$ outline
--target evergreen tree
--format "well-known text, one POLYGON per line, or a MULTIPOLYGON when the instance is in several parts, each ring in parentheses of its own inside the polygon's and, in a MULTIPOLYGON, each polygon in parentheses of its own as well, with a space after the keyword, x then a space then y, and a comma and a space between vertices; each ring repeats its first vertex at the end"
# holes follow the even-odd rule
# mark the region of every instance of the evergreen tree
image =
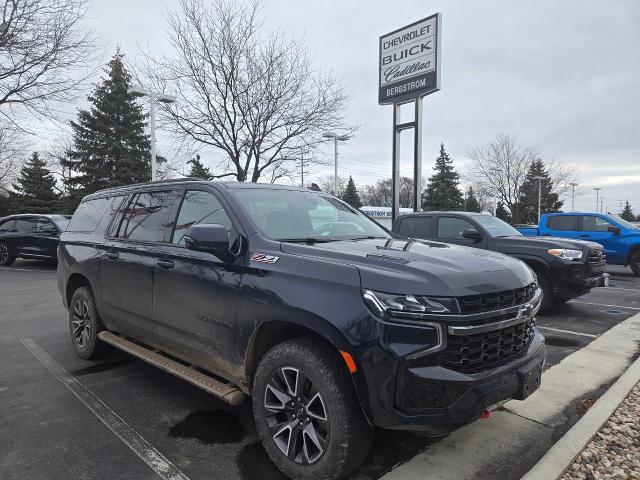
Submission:
POLYGON ((482 211, 482 207, 479 201, 475 195, 472 187, 470 186, 468 190, 465 202, 465 206, 464 210, 467 212, 475 212, 479 213, 482 211))
POLYGON ((353 207, 357 209, 361 207, 362 205, 355 183, 350 175, 350 177, 346 187, 341 198, 344 201, 353 207))
POLYGON ((131 76, 126 69, 123 62, 124 55, 118 51, 107 65, 105 71, 107 76, 88 98, 91 104, 88 110, 79 110, 76 121, 71 122, 73 133, 73 146, 69 154, 69 158, 63 166, 71 169, 74 173, 67 182, 67 190, 76 193, 76 197, 92 193, 99 189, 151 180, 150 141, 144 130, 146 123, 146 117, 141 106, 126 92, 131 84, 131 76))
POLYGON ((517 222, 527 224, 536 224, 538 220, 538 180, 534 177, 539 176, 543 177, 540 183, 541 212, 554 212, 558 211, 562 208, 563 202, 559 200, 558 194, 553 192, 554 186, 542 160, 539 159, 532 162, 530 166, 520 191, 519 202, 519 218, 517 222))
POLYGON ((504 204, 502 201, 498 201, 497 205, 496 206, 496 217, 501 219, 508 223, 512 224, 512 216, 508 210, 506 209, 504 204))
POLYGON ((209 168, 204 166, 201 161, 199 153, 196 156, 187 162, 192 165, 188 175, 189 177, 193 177, 200 178, 206 180, 212 180, 213 176, 209 168))
POLYGON ((54 176, 48 168, 46 162, 39 157, 38 152, 33 152, 32 156, 22 167, 16 182, 12 186, 14 191, 10 193, 10 200, 12 211, 23 213, 52 213, 56 211, 58 206, 58 196, 55 190, 56 182, 54 176))
POLYGON ((459 181, 459 175, 454 169, 452 160, 446 152, 442 142, 439 155, 435 161, 436 163, 433 169, 436 173, 430 177, 428 186, 423 196, 423 210, 460 210, 463 206, 463 197, 461 192, 458 187, 459 181))
POLYGON ((635 221, 636 217, 633 213, 632 208, 627 198, 627 200, 623 210, 620 215, 621 218, 628 221, 632 222, 635 221))

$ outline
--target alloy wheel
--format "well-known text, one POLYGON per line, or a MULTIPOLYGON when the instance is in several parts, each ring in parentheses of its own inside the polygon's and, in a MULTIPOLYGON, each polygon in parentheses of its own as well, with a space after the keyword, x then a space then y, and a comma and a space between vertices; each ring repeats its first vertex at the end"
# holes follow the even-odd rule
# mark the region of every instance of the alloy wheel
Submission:
POLYGON ((4 244, 0 244, 0 263, 5 264, 8 260, 9 256, 8 247, 4 244))
POLYGON ((90 324, 89 307, 87 303, 84 299, 78 297, 73 306, 73 314, 72 323, 73 335, 79 347, 83 348, 87 346, 89 342, 91 325, 90 324))
POLYGON ((275 443, 283 454, 296 463, 304 465, 313 464, 319 460, 327 449, 330 431, 330 424, 324 400, 320 392, 308 375, 298 368, 290 367, 281 367, 273 373, 266 387, 263 404, 266 411, 266 419, 269 430, 275 443))

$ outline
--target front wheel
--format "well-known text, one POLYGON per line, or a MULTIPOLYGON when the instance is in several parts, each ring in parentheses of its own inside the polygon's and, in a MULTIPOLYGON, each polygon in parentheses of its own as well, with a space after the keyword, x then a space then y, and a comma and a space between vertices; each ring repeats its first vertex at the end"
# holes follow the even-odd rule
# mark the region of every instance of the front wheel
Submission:
POLYGON ((636 251, 631 257, 630 261, 630 265, 633 272, 636 276, 640 276, 640 251, 636 251))
POLYGON ((542 314, 550 310, 554 302, 554 292, 553 285, 549 279, 543 274, 538 274, 538 282, 539 286, 542 291, 542 295, 540 311, 542 314))
POLYGON ((253 409, 258 432, 266 451, 273 462, 281 471, 291 478, 303 480, 332 480, 342 478, 352 473, 363 463, 371 448, 373 433, 363 414, 345 364, 324 346, 312 339, 305 338, 285 342, 277 345, 267 352, 259 364, 254 380, 253 393, 253 409))
POLYGON ((6 243, 0 241, 0 265, 8 266, 14 263, 16 257, 13 254, 6 243))

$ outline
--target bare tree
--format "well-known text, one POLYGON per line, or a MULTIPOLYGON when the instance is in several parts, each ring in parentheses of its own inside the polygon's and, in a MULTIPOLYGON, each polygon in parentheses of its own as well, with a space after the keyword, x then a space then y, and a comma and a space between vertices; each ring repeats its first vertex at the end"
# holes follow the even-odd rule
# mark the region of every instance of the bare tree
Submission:
POLYGON ((13 125, 2 122, 0 125, 0 194, 7 191, 19 170, 26 155, 29 144, 23 134, 23 132, 13 125))
POLYGON ((521 189, 531 162, 537 159, 539 155, 535 147, 521 143, 515 135, 500 134, 487 145, 470 149, 468 154, 472 161, 469 176, 474 178, 486 188, 494 191, 498 199, 511 211, 514 223, 519 223, 519 208, 518 204, 521 189))
POLYGON ((220 167, 222 171, 216 177, 234 177, 239 181, 256 181, 265 175, 274 180, 291 175, 295 169, 295 162, 291 160, 301 148, 314 148, 320 140, 322 130, 344 131, 344 112, 349 101, 340 83, 329 76, 321 76, 313 71, 310 58, 301 42, 286 39, 282 32, 261 35, 262 22, 259 17, 260 3, 256 0, 247 5, 230 0, 216 0, 210 4, 200 0, 180 0, 180 12, 173 12, 168 15, 169 38, 173 50, 172 54, 156 58, 147 53, 142 72, 158 91, 177 94, 178 100, 175 104, 163 104, 162 109, 166 127, 184 141, 212 146, 223 151, 228 158, 220 167))
POLYGON ((79 67, 85 66, 89 62, 94 45, 93 37, 79 29, 79 23, 85 15, 87 5, 86 0, 5 0, 0 27, 0 115, 15 125, 15 107, 23 107, 31 113, 52 117, 51 103, 70 100, 76 92, 76 88, 86 76, 75 77, 79 67))
POLYGON ((334 175, 327 175, 318 179, 316 183, 323 192, 329 193, 337 196, 341 196, 344 191, 346 187, 347 182, 347 178, 338 175, 338 192, 334 192, 335 186, 334 179, 334 175))
MULTIPOLYGON (((383 198, 387 198, 390 203, 392 192, 391 178, 377 181, 374 185, 364 185, 359 188, 359 195, 364 205, 378 206, 383 203, 383 198)), ((400 203, 400 207, 407 208, 413 207, 413 179, 409 177, 400 177, 400 190, 399 195, 400 203)), ((423 179, 423 185, 427 182, 423 179)))

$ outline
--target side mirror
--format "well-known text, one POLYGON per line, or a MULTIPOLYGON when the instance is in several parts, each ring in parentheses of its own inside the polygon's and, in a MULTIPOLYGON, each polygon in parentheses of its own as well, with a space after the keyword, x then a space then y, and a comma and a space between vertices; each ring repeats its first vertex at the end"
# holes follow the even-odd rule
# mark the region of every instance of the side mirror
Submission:
POLYGON ((607 231, 612 233, 617 236, 621 234, 621 230, 619 227, 615 226, 609 226, 607 230, 607 231))
POLYGON ((464 238, 473 240, 477 242, 483 239, 484 235, 480 232, 478 230, 472 229, 466 229, 461 233, 464 238))
POLYGON ((215 254, 224 256, 230 254, 230 242, 228 230, 223 226, 219 224, 197 224, 189 227, 184 237, 185 245, 187 249, 215 254))

